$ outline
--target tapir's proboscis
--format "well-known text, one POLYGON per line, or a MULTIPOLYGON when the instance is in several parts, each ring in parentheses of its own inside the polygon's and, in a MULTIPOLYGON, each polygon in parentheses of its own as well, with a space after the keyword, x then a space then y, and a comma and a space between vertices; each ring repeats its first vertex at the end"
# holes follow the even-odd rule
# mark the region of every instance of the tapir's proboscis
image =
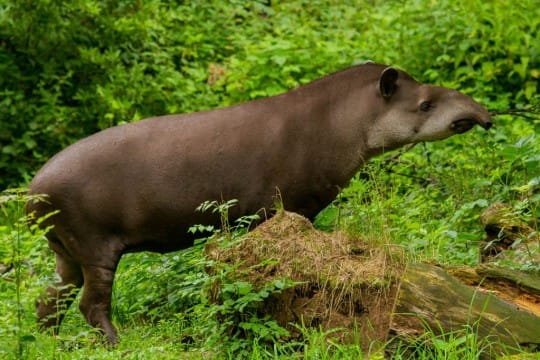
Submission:
POLYGON ((49 246, 56 254, 56 270, 61 279, 59 283, 49 287, 37 306, 38 317, 44 327, 57 327, 63 318, 59 306, 73 299, 73 290, 85 285, 79 307, 89 324, 102 330, 111 344, 117 343, 118 335, 111 321, 111 297, 113 281, 118 262, 124 253, 142 251, 169 252, 193 246, 194 236, 187 229, 196 224, 219 225, 219 215, 195 210, 204 201, 237 199, 238 203, 229 212, 230 220, 264 211, 271 215, 279 192, 284 209, 299 213, 311 219, 331 202, 359 169, 371 157, 410 143, 438 140, 467 131, 477 124, 486 129, 492 125, 488 111, 469 97, 455 90, 418 83, 405 72, 384 65, 369 63, 345 69, 280 95, 219 109, 189 114, 161 116, 107 129, 74 143, 49 160, 30 183, 30 194, 43 194, 44 200, 28 202, 27 212, 37 218, 56 211, 41 226, 53 226, 47 235, 49 246))

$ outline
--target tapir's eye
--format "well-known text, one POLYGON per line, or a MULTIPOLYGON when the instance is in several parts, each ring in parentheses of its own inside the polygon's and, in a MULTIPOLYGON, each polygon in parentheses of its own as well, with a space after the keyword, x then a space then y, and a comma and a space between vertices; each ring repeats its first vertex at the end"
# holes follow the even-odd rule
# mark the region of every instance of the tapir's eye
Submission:
POLYGON ((432 103, 429 101, 423 101, 420 105, 420 110, 426 112, 430 110, 434 107, 432 103))

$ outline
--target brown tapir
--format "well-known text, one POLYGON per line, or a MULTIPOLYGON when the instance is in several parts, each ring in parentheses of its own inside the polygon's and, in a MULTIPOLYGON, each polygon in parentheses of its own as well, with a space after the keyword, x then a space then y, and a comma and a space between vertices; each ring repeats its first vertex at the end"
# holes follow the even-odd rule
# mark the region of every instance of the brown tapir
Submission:
POLYGON ((230 219, 264 210, 271 212, 278 190, 285 209, 299 213, 311 219, 334 199, 340 190, 370 157, 406 144, 443 139, 468 130, 477 124, 487 129, 493 125, 486 109, 459 91, 418 83, 405 72, 383 65, 370 63, 351 67, 280 95, 216 110, 180 115, 162 116, 104 130, 69 146, 46 163, 30 183, 30 194, 46 194, 46 201, 28 203, 27 212, 40 216, 59 210, 42 225, 55 225, 47 235, 50 247, 56 254, 56 269, 62 281, 46 290, 48 294, 37 306, 38 317, 45 327, 57 325, 62 321, 57 307, 60 301, 69 302, 70 287, 85 287, 79 307, 89 323, 105 332, 110 343, 117 343, 117 333, 110 319, 112 283, 117 265, 123 253, 142 251, 168 252, 191 246, 195 237, 186 230, 194 224, 220 224, 216 214, 196 212, 196 207, 206 200, 238 199, 238 204, 230 210, 230 219))

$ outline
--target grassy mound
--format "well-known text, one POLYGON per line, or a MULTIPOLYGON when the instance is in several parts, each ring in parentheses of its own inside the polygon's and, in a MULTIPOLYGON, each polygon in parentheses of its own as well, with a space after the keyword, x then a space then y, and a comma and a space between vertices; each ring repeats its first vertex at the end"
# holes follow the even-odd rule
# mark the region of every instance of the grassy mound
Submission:
MULTIPOLYGON (((279 293, 274 293, 259 305, 260 316, 268 315, 289 331, 292 337, 299 336, 298 326, 314 327, 322 330, 340 328, 331 334, 336 341, 349 342, 359 339, 366 350, 373 342, 385 342, 399 278, 404 266, 401 256, 387 248, 370 247, 367 241, 349 236, 341 232, 325 233, 314 228, 308 219, 294 213, 281 211, 233 244, 221 246, 216 242, 208 244, 205 251, 209 259, 214 262, 211 272, 219 271, 222 266, 237 267, 228 275, 231 281, 240 278, 250 283, 257 290, 272 281, 285 278, 293 281, 295 285, 279 293)), ((219 286, 210 294, 214 301, 221 302, 219 286)))

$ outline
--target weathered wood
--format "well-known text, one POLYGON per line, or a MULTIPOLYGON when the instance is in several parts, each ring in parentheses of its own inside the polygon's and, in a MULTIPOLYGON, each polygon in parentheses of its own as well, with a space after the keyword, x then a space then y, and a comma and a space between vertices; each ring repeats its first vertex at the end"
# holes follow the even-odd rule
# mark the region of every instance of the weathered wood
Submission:
MULTIPOLYGON (((532 273, 528 273, 505 267, 498 266, 493 264, 482 264, 474 268, 474 272, 477 274, 476 281, 471 285, 479 285, 481 281, 491 281, 489 280, 508 281, 517 286, 522 291, 540 296, 540 274, 534 275, 532 273)), ((455 271, 455 276, 460 278, 459 273, 455 271)), ((447 269, 450 273, 454 273, 453 269, 447 269)), ((465 267, 459 267, 463 269, 465 267)))
MULTIPOLYGON (((534 309, 525 310, 510 302, 504 300, 492 292, 486 291, 479 287, 468 286, 442 268, 426 264, 411 264, 403 274, 390 329, 390 333, 402 339, 413 339, 429 330, 436 334, 445 333, 462 329, 466 326, 470 326, 480 339, 487 339, 491 343, 498 343, 535 352, 540 350, 540 314, 534 313, 534 309)), ((470 278, 483 278, 482 272, 488 276, 500 276, 506 280, 515 279, 523 282, 526 278, 514 274, 508 269, 496 271, 494 267, 481 267, 477 273, 474 269, 467 273, 471 284, 470 278)), ((539 279, 527 278, 526 289, 535 287, 539 279)), ((533 302, 540 303, 540 297, 536 289, 529 294, 533 302)))

